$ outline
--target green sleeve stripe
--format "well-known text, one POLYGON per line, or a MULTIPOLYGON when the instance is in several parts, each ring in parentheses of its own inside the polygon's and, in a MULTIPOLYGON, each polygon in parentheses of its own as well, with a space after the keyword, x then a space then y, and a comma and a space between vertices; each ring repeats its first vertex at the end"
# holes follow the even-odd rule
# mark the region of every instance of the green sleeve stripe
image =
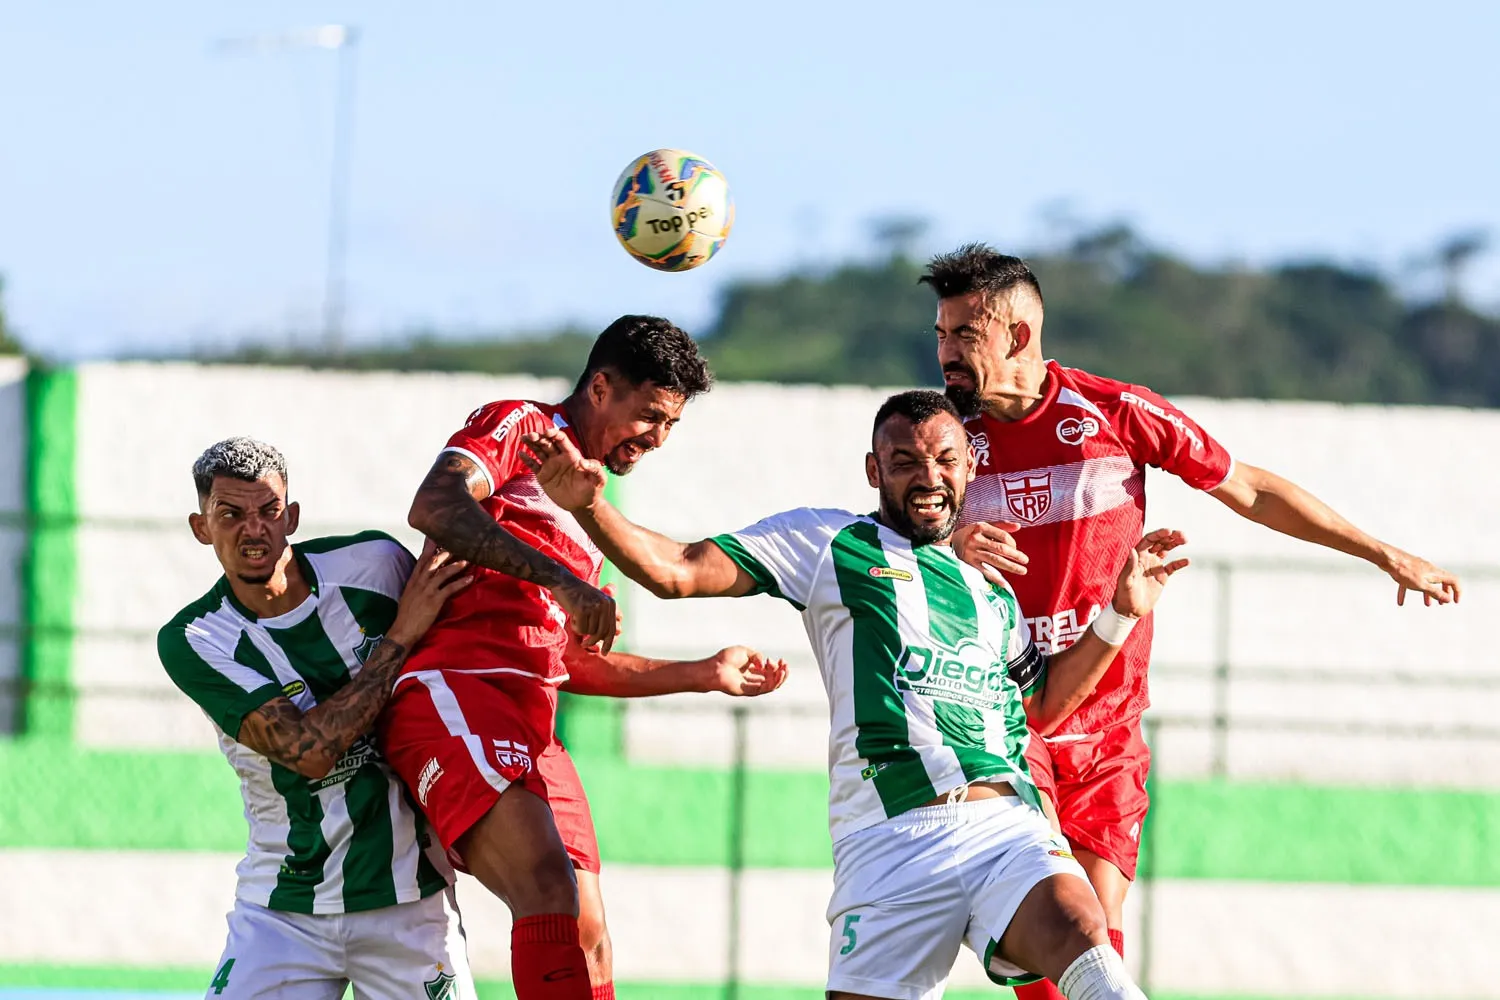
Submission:
POLYGON ((805 606, 786 596, 782 591, 774 575, 749 551, 738 537, 731 532, 713 537, 710 541, 719 547, 740 568, 749 574, 756 583, 750 594, 766 593, 786 601, 801 611, 805 610, 805 606))
POLYGON ((392 536, 385 532, 377 530, 366 530, 354 534, 338 536, 326 536, 305 541, 295 541, 295 547, 306 553, 319 554, 358 544, 379 541, 389 542, 405 551, 405 547, 392 536))
MULTIPOLYGON (((166 672, 177 687, 192 700, 231 738, 236 738, 245 716, 270 700, 281 695, 280 685, 272 679, 267 679, 247 690, 241 682, 203 657, 188 641, 184 627, 175 623, 162 629, 158 636, 158 654, 166 672)), ((246 675, 259 678, 260 674, 236 663, 246 675)))

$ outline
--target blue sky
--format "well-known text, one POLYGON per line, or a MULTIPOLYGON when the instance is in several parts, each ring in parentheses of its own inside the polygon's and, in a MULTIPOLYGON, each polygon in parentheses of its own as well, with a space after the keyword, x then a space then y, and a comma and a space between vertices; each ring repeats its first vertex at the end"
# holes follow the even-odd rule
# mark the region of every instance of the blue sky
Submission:
MULTIPOLYGON (((1500 239, 1500 5, 1475 2, 1031 4, 991 2, 627 4, 586 1, 562 4, 135 0, 131 3, 3 0, 0 42, 0 259, 11 317, 30 346, 63 358, 214 344, 316 328, 321 295, 336 56, 314 49, 229 57, 211 50, 213 39, 331 21, 360 25, 349 260, 350 324, 356 340, 415 326, 525 330, 571 321, 597 325, 624 311, 660 311, 691 327, 707 321, 722 282, 871 252, 866 220, 894 212, 930 218, 929 250, 974 237, 1024 249, 1047 237, 1048 205, 1085 219, 1127 218, 1158 243, 1203 260, 1328 256, 1402 272, 1408 259, 1459 228, 1490 227, 1500 239), (631 156, 667 144, 709 157, 727 174, 738 202, 737 228, 720 257, 692 274, 657 274, 633 262, 615 245, 606 220, 609 185, 631 156)), ((1483 303, 1500 302, 1500 246, 1471 274, 1470 293, 1483 303)))

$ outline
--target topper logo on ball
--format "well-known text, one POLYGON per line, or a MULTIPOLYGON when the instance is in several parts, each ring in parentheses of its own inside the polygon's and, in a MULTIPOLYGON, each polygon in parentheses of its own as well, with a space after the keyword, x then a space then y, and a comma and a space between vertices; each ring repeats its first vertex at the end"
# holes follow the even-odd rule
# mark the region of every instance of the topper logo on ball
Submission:
POLYGON ((644 220, 654 234, 680 231, 686 226, 690 228, 698 222, 713 217, 712 209, 706 206, 697 210, 687 212, 685 217, 680 215, 664 219, 650 219, 644 220))

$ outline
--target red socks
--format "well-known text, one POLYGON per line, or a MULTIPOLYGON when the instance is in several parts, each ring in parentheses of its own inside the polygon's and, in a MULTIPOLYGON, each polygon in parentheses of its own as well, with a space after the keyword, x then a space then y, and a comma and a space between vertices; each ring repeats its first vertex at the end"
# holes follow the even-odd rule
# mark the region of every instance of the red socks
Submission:
POLYGON ((512 978, 517 1000, 591 1000, 599 995, 591 990, 585 955, 579 944, 577 918, 566 914, 542 914, 515 920, 512 931, 512 978))
POLYGON ((615 995, 613 983, 607 983, 594 986, 592 1000, 615 1000, 615 995))
MULTIPOLYGON (((1015 987, 1014 990, 1017 1000, 1065 1000, 1064 996, 1051 981, 1044 979, 1033 984, 1015 987)), ((1124 954, 1124 939, 1122 930, 1110 928, 1108 934, 1111 945, 1123 960, 1124 954)))
POLYGON ((1065 1000, 1064 996, 1050 980, 1043 979, 1035 983, 1027 985, 1014 987, 1015 997, 1019 1000, 1065 1000))

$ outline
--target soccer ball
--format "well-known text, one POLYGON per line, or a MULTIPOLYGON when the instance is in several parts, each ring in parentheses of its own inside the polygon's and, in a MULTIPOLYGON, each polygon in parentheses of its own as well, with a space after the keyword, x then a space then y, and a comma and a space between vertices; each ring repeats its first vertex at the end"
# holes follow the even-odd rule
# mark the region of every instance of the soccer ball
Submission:
POLYGON ((680 149, 658 149, 638 157, 627 166, 614 185, 611 208, 613 229, 622 246, 638 261, 658 270, 677 271, 692 269, 706 262, 718 251, 729 234, 734 218, 734 207, 725 178, 710 162, 694 154, 680 149))

